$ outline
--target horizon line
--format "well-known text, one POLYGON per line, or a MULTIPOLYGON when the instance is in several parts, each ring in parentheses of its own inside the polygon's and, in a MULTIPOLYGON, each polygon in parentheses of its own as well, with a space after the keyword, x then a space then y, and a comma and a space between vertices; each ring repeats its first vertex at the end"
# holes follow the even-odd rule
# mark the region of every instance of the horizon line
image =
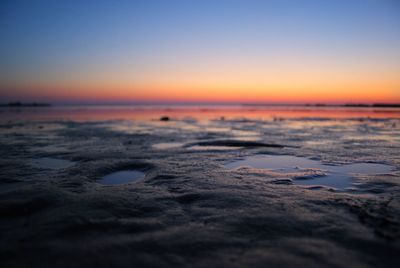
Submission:
POLYGON ((113 101, 109 102, 97 101, 55 101, 51 102, 45 101, 32 101, 26 102, 17 100, 15 101, 0 102, 0 106, 4 107, 7 106, 11 107, 14 106, 54 106, 73 106, 77 105, 96 106, 100 105, 111 106, 145 105, 159 105, 188 106, 200 105, 211 106, 219 105, 224 106, 238 105, 239 106, 300 106, 323 107, 395 107, 400 107, 400 102, 234 102, 206 101, 113 101))

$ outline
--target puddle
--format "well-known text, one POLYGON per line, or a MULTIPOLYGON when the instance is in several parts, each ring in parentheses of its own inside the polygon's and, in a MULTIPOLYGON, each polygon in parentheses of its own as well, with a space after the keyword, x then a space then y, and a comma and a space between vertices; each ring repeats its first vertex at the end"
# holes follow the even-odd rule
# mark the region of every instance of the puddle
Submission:
POLYGON ((173 149, 183 147, 184 144, 183 143, 175 142, 172 142, 168 143, 161 143, 153 144, 152 147, 159 150, 173 149))
POLYGON ((393 167, 388 165, 375 163, 358 163, 342 165, 330 165, 324 164, 319 161, 309 159, 304 157, 300 157, 284 155, 258 155, 245 158, 245 159, 236 161, 226 164, 226 167, 232 169, 245 166, 260 169, 269 169, 277 172, 288 173, 300 172, 305 171, 302 169, 316 169, 325 171, 327 175, 319 176, 306 176, 299 178, 293 180, 295 185, 319 185, 336 188, 342 190, 354 186, 355 178, 353 174, 362 174, 366 175, 377 174, 385 174, 393 171, 393 167))
POLYGON ((145 173, 135 170, 122 170, 124 171, 120 171, 114 172, 105 176, 104 176, 99 180, 97 182, 104 185, 116 185, 129 183, 137 181, 142 179, 145 177, 145 173))
POLYGON ((43 158, 39 158, 35 159, 32 160, 32 164, 36 167, 46 169, 62 169, 67 168, 75 164, 74 162, 67 160, 54 158, 44 157, 43 158))
POLYGON ((194 145, 186 148, 191 150, 208 151, 216 151, 233 150, 237 150, 242 148, 243 147, 231 146, 206 146, 194 145))
POLYGON ((294 179, 293 181, 295 185, 299 185, 312 186, 318 185, 330 187, 340 190, 345 190, 354 186, 355 178, 349 175, 341 173, 333 173, 324 176, 314 177, 307 177, 299 179, 294 179))

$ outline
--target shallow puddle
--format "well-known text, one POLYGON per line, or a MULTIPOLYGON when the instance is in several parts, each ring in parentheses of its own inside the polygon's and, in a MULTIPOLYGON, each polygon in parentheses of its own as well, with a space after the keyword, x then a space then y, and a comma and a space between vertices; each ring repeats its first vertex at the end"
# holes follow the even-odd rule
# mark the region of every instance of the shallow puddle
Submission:
POLYGON ((62 169, 67 168, 75 164, 74 163, 74 162, 68 160, 53 158, 48 157, 45 157, 41 158, 37 158, 32 160, 32 163, 35 167, 47 169, 62 169))
POLYGON ((211 146, 207 146, 193 145, 195 146, 186 147, 191 150, 206 151, 216 151, 233 150, 237 150, 242 148, 243 147, 231 146, 215 146, 209 145, 211 146))
POLYGON ((304 157, 300 157, 284 155, 258 155, 254 156, 251 156, 244 159, 228 163, 226 167, 231 169, 245 166, 260 169, 266 169, 284 173, 302 172, 306 169, 312 169, 323 170, 327 174, 322 176, 301 176, 294 180, 294 184, 301 185, 320 185, 343 190, 352 186, 355 181, 354 174, 383 174, 390 173, 393 169, 393 167, 388 165, 375 163, 358 163, 342 165, 330 165, 324 164, 319 161, 309 159, 304 157))
POLYGON ((172 149, 183 147, 184 144, 183 143, 175 142, 171 142, 169 143, 160 143, 154 144, 151 146, 155 149, 161 150, 172 149))
POLYGON ((124 184, 134 182, 142 179, 145 177, 145 173, 135 170, 122 170, 124 171, 120 171, 114 172, 105 176, 104 176, 99 180, 97 182, 104 185, 113 185, 124 184))

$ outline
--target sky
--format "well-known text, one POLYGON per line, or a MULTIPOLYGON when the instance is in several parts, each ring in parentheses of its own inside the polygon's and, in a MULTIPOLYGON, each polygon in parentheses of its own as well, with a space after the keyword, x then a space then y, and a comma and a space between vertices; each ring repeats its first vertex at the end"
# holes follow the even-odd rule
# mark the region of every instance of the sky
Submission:
POLYGON ((130 102, 153 102, 314 103, 389 103, 400 102, 400 0, 241 0, 158 0, 127 1, 117 0, 71 0, 67 1, 35 0, 1 0, 0 5, 0 101, 91 102, 107 103, 130 102))

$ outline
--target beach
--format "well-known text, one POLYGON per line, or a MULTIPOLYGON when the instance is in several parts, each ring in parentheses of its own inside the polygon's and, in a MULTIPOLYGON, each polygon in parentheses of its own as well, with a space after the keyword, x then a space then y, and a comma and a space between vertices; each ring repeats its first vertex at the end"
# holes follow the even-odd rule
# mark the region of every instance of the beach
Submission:
POLYGON ((266 267, 292 267, 300 265, 310 267, 399 267, 400 232, 400 109, 374 108, 261 107, 157 107, 125 107, 66 107, 2 108, 0 130, 0 184, 0 257, 1 267, 266 267))

